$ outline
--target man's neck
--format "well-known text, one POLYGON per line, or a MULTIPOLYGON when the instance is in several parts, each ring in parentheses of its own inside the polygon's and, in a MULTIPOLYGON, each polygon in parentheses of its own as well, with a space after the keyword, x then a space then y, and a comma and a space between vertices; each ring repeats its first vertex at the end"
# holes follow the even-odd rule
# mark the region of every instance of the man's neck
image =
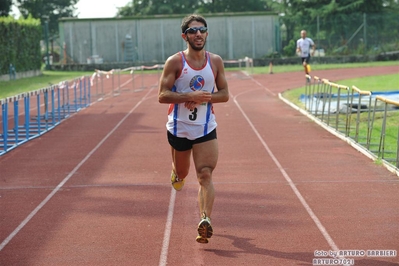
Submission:
POLYGON ((186 53, 189 57, 197 60, 198 59, 203 59, 205 55, 205 51, 204 49, 200 50, 200 51, 188 48, 186 53))
POLYGON ((206 54, 204 49, 203 49, 199 51, 191 49, 187 49, 186 52, 186 57, 190 64, 198 68, 203 67, 201 66, 205 65, 206 58, 206 54))

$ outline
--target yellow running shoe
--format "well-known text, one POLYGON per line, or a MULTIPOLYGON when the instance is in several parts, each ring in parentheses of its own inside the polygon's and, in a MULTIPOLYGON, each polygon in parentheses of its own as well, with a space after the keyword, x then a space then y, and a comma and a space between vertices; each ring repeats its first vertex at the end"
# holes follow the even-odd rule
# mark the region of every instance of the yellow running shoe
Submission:
POLYGON ((213 234, 213 229, 211 225, 211 222, 209 217, 208 216, 207 218, 205 213, 203 213, 202 218, 199 224, 198 225, 198 237, 197 235, 196 240, 198 243, 202 243, 205 244, 209 242, 208 239, 209 237, 210 239, 213 234))
POLYGON ((185 179, 179 179, 173 170, 172 169, 171 176, 171 183, 174 189, 178 191, 179 191, 183 188, 185 181, 185 179))

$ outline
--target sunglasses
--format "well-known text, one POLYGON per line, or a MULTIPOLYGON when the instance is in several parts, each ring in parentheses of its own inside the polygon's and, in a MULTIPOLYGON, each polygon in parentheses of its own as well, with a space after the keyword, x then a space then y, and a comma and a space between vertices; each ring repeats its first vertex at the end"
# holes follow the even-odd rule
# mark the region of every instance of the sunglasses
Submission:
POLYGON ((185 34, 190 33, 188 34, 193 34, 197 33, 198 29, 200 32, 201 33, 206 33, 207 31, 207 27, 201 26, 203 27, 197 27, 187 28, 184 33, 185 34))

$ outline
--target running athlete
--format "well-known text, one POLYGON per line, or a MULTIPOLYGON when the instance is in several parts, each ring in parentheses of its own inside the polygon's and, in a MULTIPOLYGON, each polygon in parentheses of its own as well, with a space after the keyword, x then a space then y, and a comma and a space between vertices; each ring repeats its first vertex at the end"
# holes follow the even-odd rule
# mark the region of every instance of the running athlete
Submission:
POLYGON ((304 69, 306 74, 309 75, 310 71, 309 70, 308 65, 310 62, 311 52, 313 57, 314 53, 316 47, 312 39, 306 37, 306 33, 307 34, 305 30, 301 30, 301 38, 297 40, 297 47, 296 52, 300 55, 304 69))
POLYGON ((166 126, 168 141, 171 147, 172 161, 171 183, 174 189, 179 191, 184 187, 185 179, 189 172, 191 153, 193 158, 196 173, 199 184, 198 198, 200 215, 200 221, 198 225, 198 234, 196 241, 200 243, 207 243, 213 232, 210 219, 215 195, 212 177, 212 173, 216 166, 218 158, 218 147, 215 117, 213 107, 213 103, 227 102, 229 98, 228 86, 225 75, 223 61, 220 56, 204 50, 208 34, 206 21, 202 16, 193 14, 188 16, 183 19, 181 27, 182 32, 181 37, 187 42, 187 49, 171 56, 166 60, 159 87, 159 102, 169 104, 168 119, 166 126))

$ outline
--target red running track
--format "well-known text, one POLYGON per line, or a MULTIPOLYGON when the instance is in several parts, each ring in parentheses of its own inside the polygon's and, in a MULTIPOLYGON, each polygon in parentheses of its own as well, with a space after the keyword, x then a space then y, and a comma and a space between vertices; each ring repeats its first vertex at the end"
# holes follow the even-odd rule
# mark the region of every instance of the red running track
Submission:
MULTIPOLYGON (((199 218, 197 203, 197 183, 192 169, 183 191, 176 193, 169 185, 170 155, 165 128, 167 106, 157 103, 157 77, 144 77, 149 85, 143 90, 122 90, 119 96, 109 96, 74 115, 49 132, 0 157, 0 265, 263 265, 311 265, 314 259, 326 258, 333 259, 329 255, 317 257, 316 251, 338 251, 399 250, 399 181, 398 177, 369 159, 346 143, 331 134, 280 100, 277 94, 288 89, 303 86, 305 78, 301 72, 248 77, 240 73, 227 73, 231 95, 230 102, 215 105, 220 151, 219 163, 214 173, 216 197, 212 220, 215 233, 207 245, 195 243, 196 229, 199 218)), ((354 77, 392 73, 399 73, 399 67, 387 67, 321 71, 314 71, 315 75, 332 81, 354 77)), ((356 265, 399 265, 399 256, 394 257, 344 256, 356 265)))

